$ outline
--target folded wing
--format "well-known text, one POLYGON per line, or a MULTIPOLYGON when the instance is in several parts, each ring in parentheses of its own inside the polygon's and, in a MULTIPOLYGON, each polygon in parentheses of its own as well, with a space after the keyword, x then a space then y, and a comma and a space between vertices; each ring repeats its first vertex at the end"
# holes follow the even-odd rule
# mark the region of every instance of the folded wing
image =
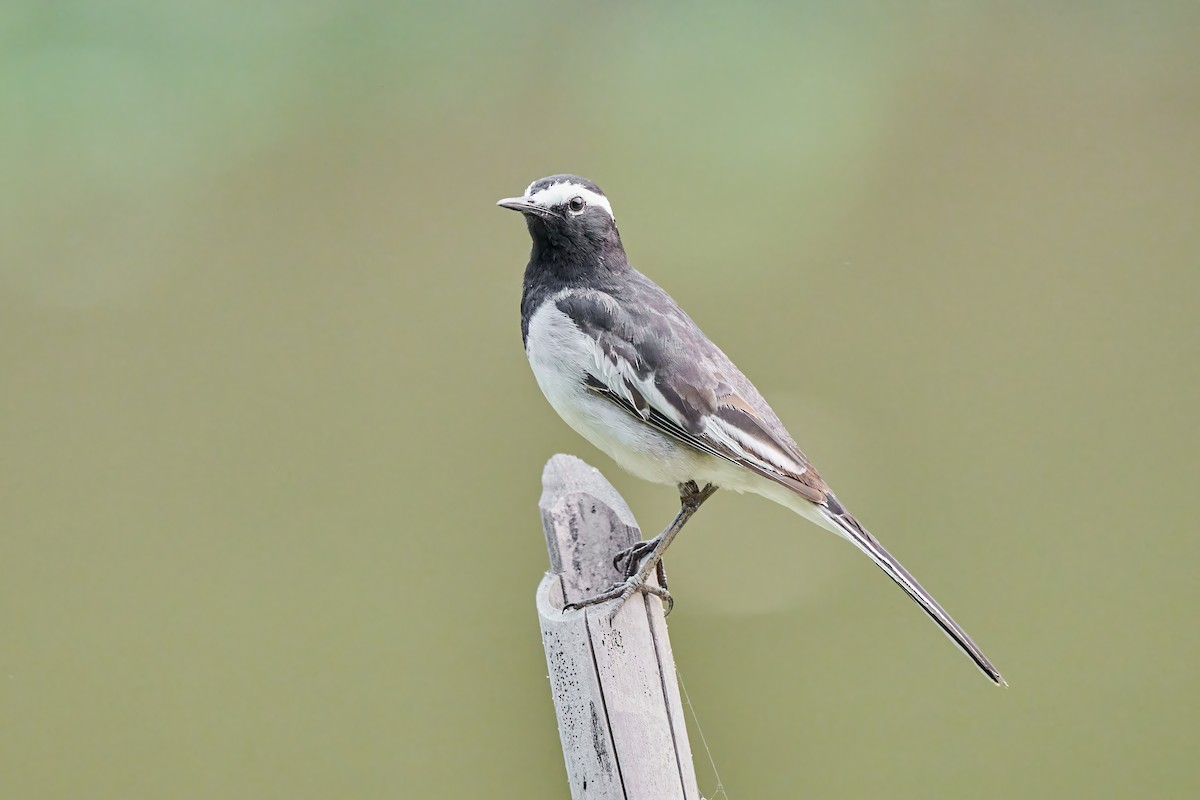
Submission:
POLYGON ((693 448, 747 468, 794 491, 814 503, 823 503, 830 491, 756 390, 731 362, 659 288, 652 302, 621 301, 601 291, 574 292, 556 303, 594 343, 595 363, 586 380, 587 387, 664 433, 693 448))

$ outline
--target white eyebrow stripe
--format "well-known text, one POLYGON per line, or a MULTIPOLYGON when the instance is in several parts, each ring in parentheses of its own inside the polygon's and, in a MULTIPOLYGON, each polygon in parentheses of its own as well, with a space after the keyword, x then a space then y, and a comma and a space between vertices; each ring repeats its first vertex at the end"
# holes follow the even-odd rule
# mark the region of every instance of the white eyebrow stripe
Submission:
POLYGON ((532 202, 545 207, 553 207, 565 203, 575 196, 581 196, 589 206, 599 207, 604 209, 609 215, 615 219, 611 206, 607 198, 581 185, 569 182, 560 182, 552 185, 539 191, 532 195, 528 195, 534 184, 527 188, 526 195, 532 202))

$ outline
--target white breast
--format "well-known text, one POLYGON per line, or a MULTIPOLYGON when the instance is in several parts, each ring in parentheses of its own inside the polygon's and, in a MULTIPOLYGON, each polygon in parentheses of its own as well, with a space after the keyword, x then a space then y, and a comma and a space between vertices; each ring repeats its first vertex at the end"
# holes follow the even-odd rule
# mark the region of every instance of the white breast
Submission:
POLYGON ((585 388, 586 377, 598 369, 598 351, 595 341, 581 332, 574 322, 555 305, 555 298, 550 298, 530 318, 526 342, 526 351, 537 382, 550 404, 569 426, 636 476, 653 482, 674 485, 697 478, 704 470, 699 461, 709 458, 677 443, 612 403, 585 388))

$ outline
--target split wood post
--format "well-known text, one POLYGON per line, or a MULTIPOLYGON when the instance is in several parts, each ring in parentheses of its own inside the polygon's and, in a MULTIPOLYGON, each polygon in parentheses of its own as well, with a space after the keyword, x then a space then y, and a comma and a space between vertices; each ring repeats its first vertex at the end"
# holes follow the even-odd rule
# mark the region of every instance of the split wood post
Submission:
POLYGON ((611 563, 615 554, 642 538, 628 505, 597 470, 576 457, 557 454, 544 467, 540 506, 552 568, 538 586, 536 600, 572 800, 700 800, 661 599, 637 592, 608 625, 611 603, 563 613, 563 604, 586 598, 607 588, 622 577, 611 563))

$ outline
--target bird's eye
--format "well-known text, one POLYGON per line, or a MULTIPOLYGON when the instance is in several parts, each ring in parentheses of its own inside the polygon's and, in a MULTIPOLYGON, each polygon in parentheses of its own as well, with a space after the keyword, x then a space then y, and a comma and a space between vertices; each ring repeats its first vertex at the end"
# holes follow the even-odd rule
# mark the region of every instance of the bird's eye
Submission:
POLYGON ((574 196, 569 200, 568 205, 569 209, 573 212, 578 213, 584 209, 585 203, 584 199, 580 196, 574 196))

